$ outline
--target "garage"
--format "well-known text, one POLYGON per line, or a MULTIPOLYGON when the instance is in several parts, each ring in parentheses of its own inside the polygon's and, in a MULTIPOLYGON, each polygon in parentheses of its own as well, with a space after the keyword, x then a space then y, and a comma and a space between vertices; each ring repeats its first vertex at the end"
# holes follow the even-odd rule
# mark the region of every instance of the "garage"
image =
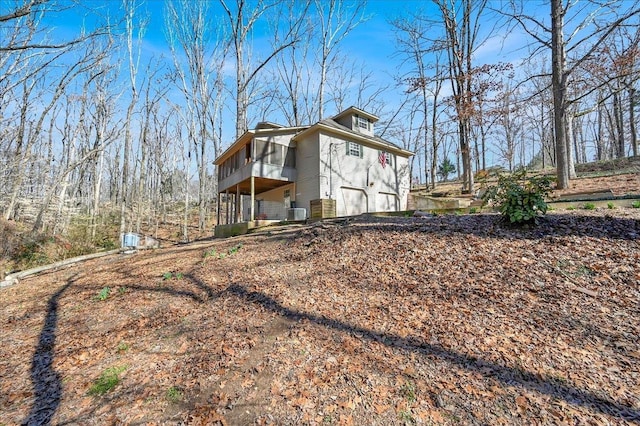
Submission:
POLYGON ((341 198, 338 203, 338 209, 337 216, 349 216, 362 214, 367 212, 367 198, 366 194, 363 190, 359 189, 345 187, 341 187, 340 190, 341 194, 341 198))
POLYGON ((397 204, 397 198, 395 194, 389 193, 380 192, 376 196, 375 212, 382 212, 395 211, 399 210, 397 204))

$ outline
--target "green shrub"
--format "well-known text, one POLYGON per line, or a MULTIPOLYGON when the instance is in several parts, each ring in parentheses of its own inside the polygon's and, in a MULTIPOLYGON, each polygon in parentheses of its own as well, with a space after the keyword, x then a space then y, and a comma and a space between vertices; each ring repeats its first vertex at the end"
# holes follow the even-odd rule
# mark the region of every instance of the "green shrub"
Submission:
POLYGON ((635 208, 640 208, 640 201, 635 201, 632 203, 632 207, 635 208))
POLYGON ((203 254, 203 258, 212 257, 216 257, 217 255, 216 249, 214 247, 213 249, 206 251, 203 254))
POLYGON ((594 203, 592 203, 588 202, 590 203, 585 203, 583 207, 586 210, 595 210, 596 207, 594 203))
POLYGON ((101 375, 94 383, 91 387, 88 392, 89 395, 103 395, 110 391, 118 384, 120 380, 119 375, 126 370, 126 366, 121 367, 113 367, 108 369, 104 371, 101 375))
POLYGON ((615 204, 612 202, 608 202, 607 205, 608 209, 615 209, 615 204))
POLYGON ((172 386, 167 390, 166 395, 167 400, 173 403, 177 403, 183 399, 183 393, 180 388, 179 388, 175 386, 172 386))
POLYGON ((400 392, 402 396, 406 398, 408 402, 415 402, 416 400, 416 385, 410 382, 406 382, 400 387, 400 392))
POLYGON ((99 291, 97 297, 96 295, 97 300, 102 301, 106 300, 109 296, 111 291, 110 287, 104 287, 99 291))
POLYGON ((499 175, 498 180, 496 185, 489 187, 483 196, 483 204, 491 203, 496 205, 505 220, 514 225, 535 224, 539 216, 546 214, 548 208, 545 199, 551 191, 551 178, 547 176, 540 176, 526 177, 526 169, 521 169, 509 175, 499 175))
POLYGON ((239 244, 229 249, 228 252, 229 255, 232 255, 238 252, 242 247, 242 243, 239 243, 239 244))

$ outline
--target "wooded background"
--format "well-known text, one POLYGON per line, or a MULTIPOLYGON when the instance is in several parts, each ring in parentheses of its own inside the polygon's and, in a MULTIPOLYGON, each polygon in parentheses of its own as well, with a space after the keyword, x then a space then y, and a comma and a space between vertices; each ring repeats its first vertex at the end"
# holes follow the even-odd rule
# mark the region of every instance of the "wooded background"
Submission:
POLYGON ((279 119, 285 125, 308 125, 352 105, 380 116, 376 134, 416 153, 411 164, 414 182, 433 187, 456 167, 467 191, 474 191, 476 172, 500 166, 512 171, 519 166, 534 168, 555 167, 558 187, 568 188, 576 163, 638 155, 636 123, 640 7, 637 1, 540 2, 533 7, 529 1, 433 0, 387 20, 388 36, 396 40, 397 73, 383 80, 374 76, 374 64, 355 62, 343 47, 353 31, 371 18, 367 3, 343 0, 267 1, 221 0, 217 1, 167 0, 161 3, 168 57, 149 53, 143 34, 149 30, 149 7, 158 8, 159 2, 127 0, 106 7, 100 2, 41 0, 5 0, 0 8, 0 205, 3 219, 28 224, 32 231, 65 236, 74 222, 86 226, 88 240, 103 238, 101 226, 115 223, 120 232, 138 231, 169 221, 183 224, 180 238, 188 242, 193 222, 201 232, 214 225, 216 183, 212 160, 255 121, 279 119), (481 48, 517 33, 528 37, 513 61, 495 62, 480 54, 481 48), (69 15, 83 18, 75 34, 57 32, 55 22, 69 15), (256 31, 269 35, 269 43, 254 44, 256 31), (437 175, 442 164, 450 172, 437 175))

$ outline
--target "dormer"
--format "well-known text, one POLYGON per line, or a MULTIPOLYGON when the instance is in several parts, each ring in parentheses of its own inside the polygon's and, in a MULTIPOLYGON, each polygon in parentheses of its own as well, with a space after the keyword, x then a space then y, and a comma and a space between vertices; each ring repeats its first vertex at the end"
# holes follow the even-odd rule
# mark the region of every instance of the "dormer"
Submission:
POLYGON ((361 133, 368 136, 374 136, 374 123, 378 121, 378 117, 368 113, 353 106, 352 106, 333 117, 331 119, 355 132, 361 133))

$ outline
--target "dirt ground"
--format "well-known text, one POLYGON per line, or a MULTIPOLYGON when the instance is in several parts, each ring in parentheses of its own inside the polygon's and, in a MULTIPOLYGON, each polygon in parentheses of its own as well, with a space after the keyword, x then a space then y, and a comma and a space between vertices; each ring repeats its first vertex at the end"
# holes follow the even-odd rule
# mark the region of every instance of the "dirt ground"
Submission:
POLYGON ((554 191, 553 195, 556 196, 580 192, 611 190, 614 195, 619 196, 635 194, 640 194, 640 170, 639 173, 629 173, 605 176, 583 177, 571 180, 571 188, 560 191, 554 191))
POLYGON ((0 291, 0 372, 0 424, 231 424, 389 425, 394 424, 639 424, 640 408, 640 208, 552 211, 537 228, 525 230, 506 229, 493 214, 408 218, 365 218, 276 228, 253 235, 205 241, 98 259, 27 279, 0 291), (102 395, 90 394, 101 375, 116 370, 119 383, 102 395))

